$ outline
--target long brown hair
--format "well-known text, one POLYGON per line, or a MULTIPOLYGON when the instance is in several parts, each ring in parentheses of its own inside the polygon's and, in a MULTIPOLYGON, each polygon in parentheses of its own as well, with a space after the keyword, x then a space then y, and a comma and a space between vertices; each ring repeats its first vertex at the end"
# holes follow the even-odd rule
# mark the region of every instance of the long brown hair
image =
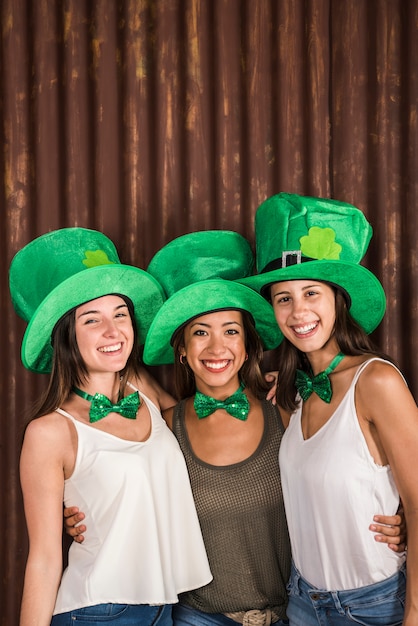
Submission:
MULTIPOLYGON (((263 357, 263 346, 260 338, 255 328, 251 315, 244 310, 240 310, 243 322, 245 347, 248 357, 241 368, 239 375, 240 379, 245 385, 256 397, 260 398, 264 397, 270 386, 266 381, 261 370, 261 364, 263 357)), ((175 334, 173 340, 173 348, 175 357, 174 372, 175 393, 178 400, 195 395, 196 387, 194 374, 187 361, 180 363, 180 351, 184 344, 184 324, 175 334)))
MULTIPOLYGON (((349 312, 344 294, 332 285, 335 295, 335 310, 336 316, 334 330, 334 336, 341 352, 348 356, 356 356, 368 354, 392 361, 387 355, 379 351, 365 331, 354 319, 349 312)), ((296 398, 297 391, 294 383, 295 379, 296 369, 310 370, 309 362, 305 354, 299 350, 285 337, 277 350, 278 361, 277 366, 279 373, 279 380, 276 395, 278 405, 288 411, 294 411, 298 405, 296 398)))
MULTIPOLYGON (((64 314, 56 324, 51 335, 51 343, 53 348, 52 367, 48 387, 31 411, 29 418, 33 419, 52 412, 67 400, 73 386, 79 386, 86 381, 88 374, 85 362, 82 358, 77 344, 75 326, 75 315, 76 307, 64 314)), ((133 302, 127 297, 120 294, 112 294, 121 297, 127 305, 134 332, 134 341, 133 348, 123 372, 123 380, 121 386, 122 392, 130 376, 139 377, 140 359, 140 348, 138 344, 138 333, 134 313, 133 302)))

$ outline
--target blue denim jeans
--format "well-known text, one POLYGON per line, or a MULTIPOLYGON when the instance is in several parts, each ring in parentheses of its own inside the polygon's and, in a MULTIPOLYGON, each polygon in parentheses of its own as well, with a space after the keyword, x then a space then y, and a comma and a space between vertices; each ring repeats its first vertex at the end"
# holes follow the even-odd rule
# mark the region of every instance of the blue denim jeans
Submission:
MULTIPOLYGON (((173 605, 173 622, 174 626, 239 626, 235 621, 222 614, 205 613, 183 604, 179 604, 177 605, 173 605)), ((280 620, 274 623, 274 626, 288 626, 289 622, 286 620, 280 620)))
POLYGON ((72 611, 55 615, 51 622, 51 626, 74 626, 75 623, 82 625, 95 624, 110 624, 113 626, 172 626, 172 605, 155 606, 143 605, 111 604, 100 604, 90 607, 86 607, 72 611))
POLYGON ((288 585, 289 601, 287 610, 290 626, 352 626, 356 624, 363 626, 401 626, 404 614, 406 587, 406 569, 404 565, 399 572, 384 581, 357 589, 340 591, 327 591, 318 589, 308 583, 300 574, 293 564, 288 585))

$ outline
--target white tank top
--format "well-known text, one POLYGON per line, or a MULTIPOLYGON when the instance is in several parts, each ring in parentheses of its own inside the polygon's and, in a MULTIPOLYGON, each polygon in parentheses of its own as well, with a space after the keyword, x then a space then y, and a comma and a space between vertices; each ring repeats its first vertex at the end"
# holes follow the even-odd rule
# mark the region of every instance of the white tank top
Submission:
POLYGON ((126 441, 76 420, 62 409, 56 409, 72 421, 77 431, 78 447, 74 471, 71 477, 65 481, 64 500, 66 506, 76 505, 84 512, 87 530, 83 544, 72 543, 69 553, 69 563, 63 575, 55 605, 54 614, 103 603, 140 604, 168 604, 177 602, 179 593, 205 585, 212 579, 195 508, 184 458, 176 439, 163 420, 157 407, 141 393, 150 413, 152 429, 149 438, 143 442, 126 441))
POLYGON ((362 371, 372 360, 382 360, 373 358, 361 365, 355 375, 349 389, 335 412, 322 428, 309 439, 304 440, 301 425, 302 402, 291 418, 290 423, 283 437, 279 457, 285 506, 291 542, 292 556, 296 566, 304 578, 317 588, 331 590, 354 589, 381 581, 394 574, 405 560, 405 556, 396 554, 385 545, 374 541, 374 534, 368 529, 374 514, 395 515, 399 502, 399 496, 390 467, 377 465, 370 453, 359 424, 355 406, 355 385, 362 371))

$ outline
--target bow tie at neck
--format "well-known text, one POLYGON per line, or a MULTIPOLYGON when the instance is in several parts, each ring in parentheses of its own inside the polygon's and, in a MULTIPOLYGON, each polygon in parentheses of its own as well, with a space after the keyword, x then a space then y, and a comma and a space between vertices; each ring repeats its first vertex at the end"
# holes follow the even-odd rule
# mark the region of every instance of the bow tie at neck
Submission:
POLYGON ((250 405, 247 397, 243 392, 245 386, 243 382, 241 382, 239 389, 233 394, 224 400, 218 400, 210 396, 208 396, 196 390, 194 401, 194 406, 197 416, 199 419, 207 417, 218 409, 224 409, 232 416, 242 421, 246 420, 248 416, 250 405))
POLYGON ((303 401, 306 401, 312 393, 316 393, 325 403, 330 403, 332 398, 332 389, 331 382, 328 375, 335 369, 344 357, 345 355, 340 352, 331 362, 329 366, 322 372, 314 376, 302 370, 296 370, 295 385, 303 401))
POLYGON ((96 422, 105 417, 111 412, 115 412, 129 419, 135 419, 140 403, 139 393, 137 391, 121 399, 116 403, 112 403, 108 397, 101 393, 97 393, 93 396, 83 391, 76 387, 72 387, 72 391, 78 395, 91 403, 89 414, 89 419, 90 423, 96 422))

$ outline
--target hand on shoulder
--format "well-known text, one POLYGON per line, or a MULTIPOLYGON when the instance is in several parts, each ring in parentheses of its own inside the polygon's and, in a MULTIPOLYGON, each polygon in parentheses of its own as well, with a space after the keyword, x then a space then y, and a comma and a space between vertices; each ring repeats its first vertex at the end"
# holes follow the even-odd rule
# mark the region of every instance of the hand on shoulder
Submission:
POLYGON ((172 431, 173 414, 174 410, 174 406, 173 406, 167 409, 162 412, 162 415, 168 426, 172 431))
POLYGON ((160 409, 162 411, 177 404, 175 400, 168 392, 166 392, 145 367, 141 367, 140 372, 140 379, 136 381, 130 381, 148 396, 160 409))

